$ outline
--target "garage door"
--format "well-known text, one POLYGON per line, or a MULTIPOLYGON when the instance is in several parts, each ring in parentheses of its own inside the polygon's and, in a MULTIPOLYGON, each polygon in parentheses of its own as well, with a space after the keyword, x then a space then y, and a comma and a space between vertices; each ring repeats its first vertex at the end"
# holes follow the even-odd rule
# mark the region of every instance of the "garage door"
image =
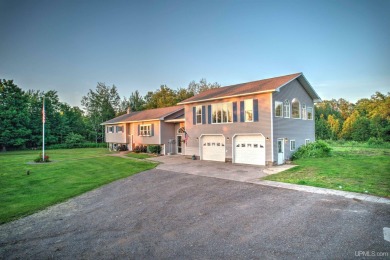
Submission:
POLYGON ((265 138, 260 135, 245 135, 241 136, 236 136, 234 139, 234 162, 237 163, 248 164, 261 165, 265 165, 265 138))
POLYGON ((225 140, 224 136, 207 135, 203 136, 202 136, 201 140, 202 150, 202 160, 220 161, 225 162, 225 140))

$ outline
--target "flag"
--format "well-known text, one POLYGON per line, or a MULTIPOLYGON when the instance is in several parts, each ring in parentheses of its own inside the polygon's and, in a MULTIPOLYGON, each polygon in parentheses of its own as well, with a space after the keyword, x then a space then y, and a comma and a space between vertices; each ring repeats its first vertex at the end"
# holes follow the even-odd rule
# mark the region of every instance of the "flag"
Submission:
POLYGON ((42 113, 42 123, 44 124, 46 120, 45 115, 45 106, 44 101, 43 99, 42 113))
POLYGON ((186 145, 187 145, 188 137, 189 137, 186 131, 184 130, 183 130, 185 134, 185 136, 184 140, 186 145))

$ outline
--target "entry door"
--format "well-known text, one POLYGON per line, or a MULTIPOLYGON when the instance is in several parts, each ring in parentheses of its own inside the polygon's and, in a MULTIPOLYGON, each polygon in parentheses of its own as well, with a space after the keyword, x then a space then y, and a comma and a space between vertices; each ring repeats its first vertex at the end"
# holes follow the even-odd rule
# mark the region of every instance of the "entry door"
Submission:
POLYGON ((178 154, 182 154, 182 136, 180 135, 178 136, 177 137, 177 152, 178 154))
POLYGON ((278 139, 277 141, 278 157, 278 163, 279 165, 284 163, 284 139, 278 139))

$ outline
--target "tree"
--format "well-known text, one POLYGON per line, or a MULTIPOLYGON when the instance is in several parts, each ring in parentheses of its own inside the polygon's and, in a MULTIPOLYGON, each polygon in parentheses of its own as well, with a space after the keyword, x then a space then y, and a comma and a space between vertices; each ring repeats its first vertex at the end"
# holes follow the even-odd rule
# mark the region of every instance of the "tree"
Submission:
POLYGON ((327 122, 329 127, 330 137, 330 139, 335 140, 337 140, 339 136, 341 128, 340 127, 340 120, 336 118, 332 115, 329 115, 328 118, 327 122))
POLYGON ((177 102, 176 95, 175 91, 174 91, 167 86, 165 85, 161 85, 159 89, 152 93, 148 92, 147 97, 147 102, 145 106, 146 109, 160 108, 165 107, 172 106, 176 105, 177 102))
POLYGON ((320 139, 325 140, 330 138, 330 132, 329 125, 323 114, 321 114, 320 118, 315 120, 315 133, 316 139, 320 139))
POLYGON ((117 89, 114 84, 112 87, 107 86, 103 83, 98 83, 95 91, 90 89, 87 95, 82 97, 81 103, 84 107, 86 111, 89 123, 93 130, 95 134, 95 141, 100 142, 104 140, 104 127, 100 125, 103 122, 113 118, 116 114, 119 109, 120 99, 117 89))
POLYGON ((208 83, 206 79, 202 78, 198 83, 194 81, 191 81, 188 86, 188 88, 187 88, 189 93, 193 93, 193 95, 195 95, 207 90, 217 88, 221 87, 220 86, 220 84, 216 82, 214 83, 208 83))
POLYGON ((28 98, 23 90, 13 83, 13 80, 4 80, 0 80, 0 145, 2 146, 2 150, 5 151, 9 147, 24 147, 29 138, 30 131, 28 128, 29 123, 27 102, 28 98))

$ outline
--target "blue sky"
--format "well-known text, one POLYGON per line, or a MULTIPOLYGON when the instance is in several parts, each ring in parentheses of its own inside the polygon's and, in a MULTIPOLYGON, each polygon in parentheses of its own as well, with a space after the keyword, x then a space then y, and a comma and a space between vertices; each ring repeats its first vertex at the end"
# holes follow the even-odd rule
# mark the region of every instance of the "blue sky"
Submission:
POLYGON ((116 85, 121 96, 126 96, 138 89, 143 95, 158 88, 163 83, 174 89, 187 86, 190 81, 205 78, 210 82, 217 82, 223 85, 228 85, 299 72, 303 72, 322 99, 343 98, 354 102, 360 98, 369 97, 376 91, 390 92, 390 0, 361 1, 357 0, 321 1, 189 1, 84 1, 0 0, 2 15, 0 26, 0 78, 13 79, 16 84, 24 89, 57 90, 61 100, 72 105, 80 105, 81 97, 100 82, 116 85))

